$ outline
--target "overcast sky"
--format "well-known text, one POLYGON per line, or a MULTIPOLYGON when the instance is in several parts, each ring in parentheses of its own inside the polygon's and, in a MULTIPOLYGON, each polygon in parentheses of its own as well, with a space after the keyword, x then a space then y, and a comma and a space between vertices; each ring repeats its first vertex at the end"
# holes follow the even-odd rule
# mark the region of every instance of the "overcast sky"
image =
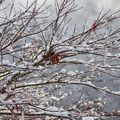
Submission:
MULTIPOLYGON (((81 7, 82 7, 84 8, 80 11, 82 12, 77 12, 75 15, 74 13, 75 17, 73 18, 76 18, 75 22, 79 22, 80 17, 88 18, 91 19, 91 18, 96 16, 101 10, 104 6, 105 9, 109 9, 116 10, 120 9, 120 0, 76 0, 76 4, 81 7)), ((18 1, 19 2, 23 4, 24 5, 26 4, 27 0, 15 0, 17 9, 21 8, 19 7, 21 6, 17 6, 18 1)), ((47 0, 48 4, 52 4, 52 5, 54 4, 54 0, 47 0)), ((43 3, 44 0, 38 0, 39 5, 40 4, 43 3)), ((30 4, 33 0, 28 0, 30 4)), ((7 1, 6 4, 8 4, 8 0, 5 1, 7 1)), ((61 1, 63 0, 59 0, 57 1, 61 1)))
MULTIPOLYGON (((91 9, 94 9, 94 7, 101 8, 99 7, 104 7, 108 9, 115 9, 113 10, 118 9, 120 8, 120 0, 76 0, 77 3, 81 6, 86 6, 90 8, 91 6, 91 9)), ((24 3, 28 0, 16 0, 16 2, 20 2, 26 4, 24 3)), ((53 4, 54 2, 54 0, 46 0, 49 2, 47 3, 53 4)), ((42 0, 37 0, 41 3, 44 1, 42 0)), ((29 0, 27 1, 31 2, 34 0, 29 0)), ((59 0, 57 1, 61 1, 63 0, 59 0)))
MULTIPOLYGON (((79 25, 83 25, 86 19, 87 19, 88 23, 88 25, 92 23, 91 22, 97 18, 98 14, 102 9, 103 8, 107 10, 110 9, 114 11, 118 10, 119 8, 120 10, 120 0, 75 0, 77 5, 80 7, 83 7, 83 9, 81 9, 81 10, 77 12, 72 15, 73 19, 72 20, 72 24, 77 24, 79 27, 79 25)), ((27 0, 15 0, 16 4, 15 5, 17 9, 19 9, 22 7, 18 4, 19 2, 22 3, 24 5, 26 4, 27 0)), ((47 5, 49 4, 53 5, 54 4, 54 0, 47 0, 47 5)), ((42 4, 44 0, 38 0, 38 3, 41 4, 42 4)), ((2 5, 1 7, 8 3, 8 0, 6 0, 7 2, 2 5)), ((28 0, 30 4, 33 0, 28 0)), ((61 1, 63 0, 59 0, 57 1, 61 1)), ((1 16, 2 16, 1 12, 0 15, 1 16)))
MULTIPOLYGON (((92 12, 96 10, 94 9, 98 10, 102 8, 103 7, 107 9, 111 9, 115 10, 120 9, 120 0, 76 0, 76 3, 80 6, 86 7, 87 11, 89 8, 90 11, 88 12, 92 12)), ((23 3, 25 6, 25 4, 27 0, 16 0, 16 3, 19 2, 23 3)), ((46 1, 50 4, 53 4, 54 2, 54 0, 48 0, 46 1)), ((38 0, 39 3, 41 3, 45 0, 38 0)), ((29 0, 27 1, 31 2, 34 0, 29 0)), ((61 1, 63 0, 59 0, 57 1, 61 1)))

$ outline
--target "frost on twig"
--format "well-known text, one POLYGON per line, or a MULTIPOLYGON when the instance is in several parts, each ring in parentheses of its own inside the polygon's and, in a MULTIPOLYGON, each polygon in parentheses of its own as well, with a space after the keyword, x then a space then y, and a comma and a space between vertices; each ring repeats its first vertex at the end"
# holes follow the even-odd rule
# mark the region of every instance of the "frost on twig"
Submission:
POLYGON ((18 12, 14 7, 14 0, 10 7, 10 11, 6 7, 0 10, 1 14, 4 10, 5 15, 0 18, 2 22, 0 24, 0 115, 10 115, 14 118, 18 119, 23 119, 30 116, 31 120, 34 116, 45 119, 46 115, 50 119, 53 117, 71 119, 81 119, 82 116, 110 116, 114 115, 118 116, 120 115, 118 111, 106 112, 102 111, 106 106, 106 101, 112 97, 110 96, 119 97, 120 95, 119 82, 120 74, 120 47, 120 29, 118 24, 119 22, 119 11, 113 13, 110 11, 105 12, 101 11, 97 18, 92 22, 90 26, 84 25, 84 31, 77 31, 77 25, 72 28, 71 21, 71 14, 79 9, 76 5, 74 0, 63 0, 61 1, 55 0, 55 13, 49 13, 53 8, 47 4, 47 0, 43 1, 40 6, 36 0, 30 4, 27 1, 27 5, 19 4, 22 9, 18 12), (92 97, 93 93, 101 98, 92 102, 85 100, 92 97), (63 105, 62 109, 59 108, 63 105), (9 13, 5 12, 8 10, 9 13))

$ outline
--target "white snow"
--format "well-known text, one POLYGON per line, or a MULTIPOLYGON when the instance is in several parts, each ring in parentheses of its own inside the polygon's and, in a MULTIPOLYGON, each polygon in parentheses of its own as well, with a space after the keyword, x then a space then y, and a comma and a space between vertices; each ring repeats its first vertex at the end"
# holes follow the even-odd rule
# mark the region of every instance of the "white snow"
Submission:
POLYGON ((84 47, 88 47, 88 46, 86 42, 83 42, 82 45, 84 47))
POLYGON ((87 117, 83 117, 82 120, 94 120, 94 118, 89 116, 87 117))
POLYGON ((29 42, 27 43, 26 43, 24 47, 26 48, 31 46, 32 44, 33 43, 29 42))
POLYGON ((61 69, 62 74, 63 73, 66 73, 66 69, 62 68, 64 69, 61 69))
POLYGON ((91 81, 87 81, 86 84, 87 84, 94 87, 95 86, 91 81))
POLYGON ((114 94, 120 95, 120 91, 114 91, 116 92, 111 92, 114 94))
POLYGON ((3 60, 3 64, 10 64, 10 61, 8 60, 3 60))
POLYGON ((59 111, 59 109, 58 108, 54 106, 51 106, 46 109, 47 110, 52 112, 53 111, 59 111))
POLYGON ((60 116, 69 117, 68 114, 68 112, 66 111, 62 112, 46 112, 46 113, 56 116, 60 116))
POLYGON ((67 74, 73 76, 77 74, 73 71, 69 71, 68 73, 67 71, 67 74))
POLYGON ((106 54, 107 56, 111 56, 113 55, 109 52, 107 52, 106 54))
POLYGON ((58 108, 54 106, 51 106, 46 109, 47 110, 46 113, 49 114, 56 116, 61 116, 68 117, 68 112, 67 111, 63 111, 63 109, 58 109, 58 108))

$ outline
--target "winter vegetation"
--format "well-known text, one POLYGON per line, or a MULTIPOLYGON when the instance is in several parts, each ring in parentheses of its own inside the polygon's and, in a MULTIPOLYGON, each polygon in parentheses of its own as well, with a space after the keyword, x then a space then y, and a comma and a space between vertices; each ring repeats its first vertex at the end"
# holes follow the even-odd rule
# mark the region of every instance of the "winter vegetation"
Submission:
POLYGON ((94 21, 88 25, 88 20, 84 21, 84 25, 79 26, 75 23, 75 27, 71 26, 72 16, 75 12, 81 11, 82 7, 80 8, 75 4, 75 0, 54 0, 54 13, 49 12, 51 9, 51 5, 48 5, 45 0, 39 5, 37 0, 34 0, 31 4, 27 1, 26 5, 19 3, 21 9, 17 10, 15 8, 15 1, 11 4, 6 6, 4 4, 6 0, 0 0, 0 6, 4 6, 0 11, 2 16, 0 16, 0 114, 1 120, 92 120, 105 118, 111 116, 113 117, 120 116, 119 105, 117 105, 109 110, 109 107, 114 99, 119 100, 120 98, 120 28, 119 23, 120 15, 120 11, 113 12, 109 10, 107 11, 102 9, 94 21), (78 30, 80 26, 82 30, 78 30))

